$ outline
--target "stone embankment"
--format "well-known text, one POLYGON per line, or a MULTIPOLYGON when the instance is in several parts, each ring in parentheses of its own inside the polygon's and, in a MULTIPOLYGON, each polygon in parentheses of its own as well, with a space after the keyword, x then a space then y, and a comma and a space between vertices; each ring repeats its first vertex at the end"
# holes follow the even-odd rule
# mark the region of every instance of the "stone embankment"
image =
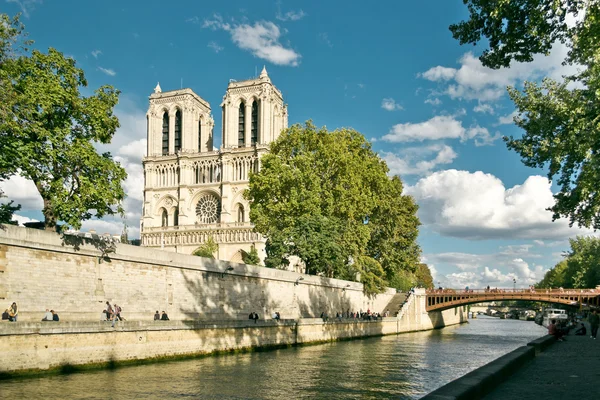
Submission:
POLYGON ((48 370, 77 365, 98 365, 154 359, 193 356, 218 352, 293 345, 433 329, 465 322, 467 318, 465 307, 428 313, 425 306, 425 290, 418 290, 404 302, 404 296, 391 289, 372 297, 366 296, 360 283, 208 259, 187 255, 120 244, 108 258, 90 244, 75 246, 65 242, 55 233, 10 226, 0 228, 0 305, 15 302, 19 305, 19 319, 17 323, 1 322, 0 327, 0 374, 7 376, 19 372, 48 370), (399 311, 398 317, 374 321, 350 320, 324 323, 319 317, 322 311, 333 317, 338 312, 368 311, 393 314, 399 311), (127 321, 110 329, 110 323, 99 322, 106 301, 119 304, 127 321), (40 322, 46 308, 58 311, 61 322, 40 322), (166 311, 172 321, 152 321, 156 311, 166 311), (257 312, 261 319, 256 324, 248 321, 249 312, 257 312), (267 318, 276 310, 284 320, 277 322, 267 318), (402 310, 389 309, 402 303, 402 310))

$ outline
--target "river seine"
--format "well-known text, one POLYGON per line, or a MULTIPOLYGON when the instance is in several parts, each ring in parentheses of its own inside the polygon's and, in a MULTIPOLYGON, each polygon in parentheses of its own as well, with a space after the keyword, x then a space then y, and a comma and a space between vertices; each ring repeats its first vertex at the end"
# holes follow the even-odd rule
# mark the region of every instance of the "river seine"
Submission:
POLYGON ((457 378, 546 333, 545 329, 531 322, 481 317, 467 324, 431 331, 253 353, 227 355, 90 372, 0 382, 0 398, 9 399, 162 399, 169 398, 192 399, 292 399, 416 399, 457 378))

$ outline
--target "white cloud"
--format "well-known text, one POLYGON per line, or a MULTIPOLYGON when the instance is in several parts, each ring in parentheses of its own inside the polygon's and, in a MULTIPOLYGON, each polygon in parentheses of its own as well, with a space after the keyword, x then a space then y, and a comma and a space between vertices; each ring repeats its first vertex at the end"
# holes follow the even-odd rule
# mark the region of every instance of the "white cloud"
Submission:
POLYGON ((107 75, 111 76, 115 76, 116 74, 116 72, 114 70, 110 69, 106 69, 102 67, 98 67, 99 70, 107 75))
POLYGON ((394 125, 388 134, 382 137, 382 140, 392 142, 407 142, 429 140, 434 140, 448 138, 461 138, 465 133, 462 123, 451 116, 435 116, 429 120, 419 123, 404 123, 394 125))
POLYGON ((30 210, 41 211, 43 207, 43 201, 33 181, 29 180, 18 175, 13 175, 7 180, 0 182, 0 188, 4 193, 6 201, 14 200, 15 204, 21 204, 22 208, 22 211, 28 211, 30 210))
POLYGON ((426 104, 430 104, 434 106, 437 106, 443 103, 442 102, 439 98, 434 98, 432 99, 427 99, 423 102, 426 104))
POLYGON ((97 59, 100 54, 101 56, 102 52, 102 51, 97 49, 91 52, 91 53, 93 57, 97 59))
POLYGON ((234 43, 241 49, 250 51, 254 56, 271 62, 277 65, 294 66, 298 66, 301 55, 292 49, 284 47, 279 41, 281 34, 280 28, 272 22, 266 21, 255 22, 254 25, 244 24, 230 24, 223 21, 222 17, 214 14, 213 19, 204 21, 203 27, 215 30, 220 29, 229 32, 234 43))
POLYGON ((388 166, 391 175, 426 175, 432 172, 437 166, 442 165, 451 164, 457 155, 451 147, 446 145, 435 145, 422 148, 408 148, 403 150, 400 155, 389 152, 382 152, 382 158, 388 166), (422 160, 426 157, 430 158, 427 160, 422 160), (434 158, 430 157, 435 154, 434 158))
POLYGON ((333 46, 332 42, 330 40, 327 32, 322 32, 318 34, 318 36, 319 40, 326 44, 328 47, 332 48, 333 46))
POLYGON ((296 21, 301 19, 307 15, 301 8, 300 10, 296 11, 289 11, 282 15, 280 11, 279 10, 276 16, 276 19, 283 21, 296 21))
POLYGON ((492 136, 487 129, 477 125, 473 126, 468 129, 464 128, 461 121, 457 120, 454 116, 436 116, 426 121, 418 123, 403 123, 394 125, 388 134, 383 136, 382 140, 394 143, 446 139, 459 139, 462 141, 474 139, 477 146, 489 145, 499 138, 500 134, 492 136))
POLYGON ((199 24, 200 22, 200 20, 198 16, 193 16, 191 17, 186 19, 185 22, 187 22, 195 24, 199 24))
MULTIPOLYGON (((432 262, 451 270, 455 268, 460 272, 451 272, 444 274, 438 273, 436 278, 444 287, 461 288, 468 286, 472 288, 481 288, 487 286, 505 288, 511 288, 515 285, 514 278, 517 287, 526 287, 541 280, 547 271, 543 266, 530 264, 519 257, 511 257, 505 252, 487 254, 451 253, 426 254, 426 258, 432 262)), ((538 256, 524 252, 528 256, 538 256)))
POLYGON ((552 213, 546 209, 554 204, 550 182, 543 176, 530 176, 523 184, 506 189, 501 180, 490 174, 486 174, 480 171, 472 173, 466 171, 446 170, 434 173, 418 181, 416 185, 406 188, 406 192, 414 196, 420 207, 419 214, 421 221, 442 235, 476 240, 481 239, 562 239, 578 234, 591 232, 584 229, 571 229, 565 219, 552 222, 552 213))
POLYGON ((210 41, 207 46, 215 51, 215 53, 218 53, 224 49, 222 46, 218 45, 218 43, 214 41, 210 41))
POLYGON ((384 98, 381 104, 381 108, 382 108, 388 111, 403 110, 404 108, 399 104, 397 104, 393 98, 384 98))
POLYGON ((500 116, 498 120, 498 125, 502 125, 513 124, 514 122, 514 116, 515 118, 518 114, 519 113, 515 110, 510 114, 504 116, 500 116))
POLYGON ((460 65, 458 69, 439 66, 434 67, 418 75, 421 77, 434 82, 439 82, 443 88, 442 92, 454 99, 489 101, 497 100, 505 94, 507 86, 514 86, 526 80, 535 80, 543 76, 547 76, 560 81, 564 75, 568 75, 577 71, 579 66, 561 65, 568 51, 568 46, 557 42, 553 47, 549 56, 537 55, 531 63, 522 63, 512 62, 509 68, 492 69, 483 66, 478 58, 470 52, 464 54, 459 61, 460 65))
POLYGON ((439 80, 446 81, 452 79, 456 76, 457 70, 453 68, 449 68, 440 66, 436 66, 423 73, 417 75, 431 81, 441 81, 439 80))
POLYGON ((25 216, 22 216, 17 214, 13 214, 12 219, 12 221, 16 221, 17 222, 19 226, 24 226, 25 223, 30 222, 39 222, 38 220, 29 218, 25 216))
POLYGON ((488 104, 483 103, 479 103, 478 105, 473 108, 474 113, 475 112, 482 113, 494 114, 494 110, 492 106, 488 104))
POLYGON ((20 7, 21 11, 26 18, 29 18, 30 14, 30 12, 34 10, 36 5, 41 4, 42 4, 43 0, 5 0, 9 3, 14 3, 18 5, 20 7))

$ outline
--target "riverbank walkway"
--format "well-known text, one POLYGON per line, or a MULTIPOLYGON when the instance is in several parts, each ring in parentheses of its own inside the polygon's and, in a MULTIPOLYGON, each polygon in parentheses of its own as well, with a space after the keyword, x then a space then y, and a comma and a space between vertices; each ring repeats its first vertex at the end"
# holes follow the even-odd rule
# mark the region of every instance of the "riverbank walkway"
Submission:
POLYGON ((523 400, 536 399, 575 399, 579 400, 600 398, 600 338, 595 340, 588 336, 578 336, 568 335, 565 342, 556 342, 539 354, 533 360, 517 370, 508 380, 501 384, 483 399, 487 400, 516 399, 523 400))

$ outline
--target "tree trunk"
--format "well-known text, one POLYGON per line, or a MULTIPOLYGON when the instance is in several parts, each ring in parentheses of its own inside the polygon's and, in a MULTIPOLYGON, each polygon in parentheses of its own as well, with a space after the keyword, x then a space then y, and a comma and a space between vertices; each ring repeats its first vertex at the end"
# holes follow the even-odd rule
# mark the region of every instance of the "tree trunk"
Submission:
POLYGON ((45 230, 50 230, 55 231, 56 229, 56 222, 57 224, 56 218, 54 214, 52 205, 49 199, 44 198, 43 200, 44 204, 43 213, 45 220, 44 219, 45 230))

